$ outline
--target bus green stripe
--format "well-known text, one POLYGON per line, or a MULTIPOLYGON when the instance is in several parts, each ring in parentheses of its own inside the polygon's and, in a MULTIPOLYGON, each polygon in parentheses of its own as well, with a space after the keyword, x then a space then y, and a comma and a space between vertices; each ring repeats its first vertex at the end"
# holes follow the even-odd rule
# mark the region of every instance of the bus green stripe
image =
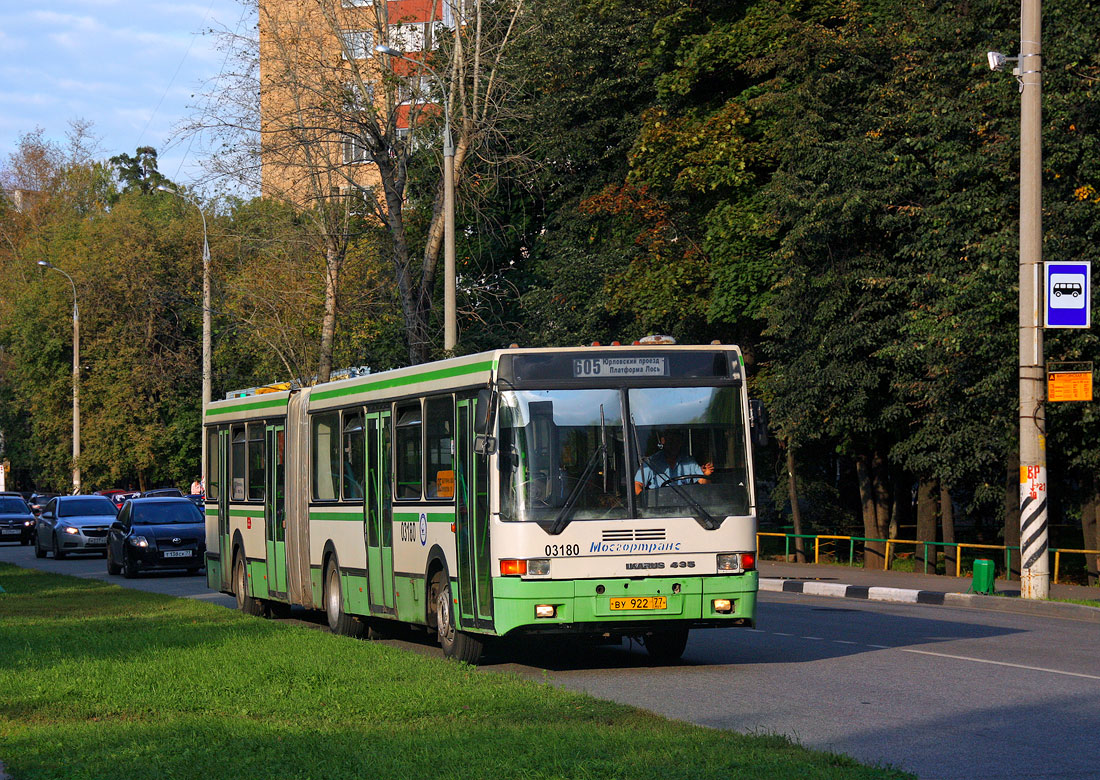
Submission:
POLYGON ((311 394, 311 400, 319 401, 338 398, 350 395, 395 388, 417 383, 432 381, 486 371, 491 371, 494 367, 494 361, 484 361, 476 363, 445 368, 359 384, 349 387, 331 389, 311 394))
POLYGON ((309 514, 309 520, 349 521, 353 521, 362 522, 364 518, 361 507, 357 511, 345 512, 324 512, 326 511, 317 512, 311 511, 309 514))
MULTIPOLYGON (((428 522, 451 523, 455 521, 455 512, 438 512, 436 513, 425 513, 428 522)), ((418 522, 420 518, 420 512, 393 512, 393 520, 396 522, 418 522)))
POLYGON ((208 408, 205 413, 207 417, 231 414, 246 411, 253 411, 261 409, 273 409, 280 408, 285 411, 288 405, 288 399, 276 399, 270 400, 254 401, 233 406, 229 408, 208 408))

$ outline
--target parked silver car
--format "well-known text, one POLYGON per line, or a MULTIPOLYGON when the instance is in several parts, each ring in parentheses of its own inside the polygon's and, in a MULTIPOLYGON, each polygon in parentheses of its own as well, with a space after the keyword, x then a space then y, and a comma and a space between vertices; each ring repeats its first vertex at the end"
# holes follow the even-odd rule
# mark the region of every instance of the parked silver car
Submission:
POLYGON ((105 556, 107 531, 117 515, 116 507, 108 497, 96 495, 72 495, 53 498, 46 505, 37 521, 36 528, 35 552, 37 557, 44 558, 48 552, 53 552, 55 559, 64 558, 67 553, 95 552, 105 556))

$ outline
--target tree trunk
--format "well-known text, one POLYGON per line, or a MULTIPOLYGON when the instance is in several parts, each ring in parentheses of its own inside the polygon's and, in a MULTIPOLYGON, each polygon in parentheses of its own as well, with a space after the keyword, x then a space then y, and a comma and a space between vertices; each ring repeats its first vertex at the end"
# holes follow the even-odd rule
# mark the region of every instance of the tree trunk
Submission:
POLYGON ((329 381, 332 369, 333 349, 336 320, 338 277, 342 258, 338 248, 329 243, 326 250, 324 298, 324 307, 322 319, 320 351, 318 373, 318 382, 323 383, 329 381))
MULTIPOLYGON (((1100 484, 1094 474, 1091 480, 1091 489, 1089 497, 1083 506, 1081 519, 1082 529, 1083 549, 1100 549, 1100 532, 1097 521, 1097 511, 1100 506, 1100 484)), ((1098 579, 1098 568, 1100 568, 1100 555, 1085 555, 1088 586, 1096 586, 1098 579)))
MULTIPOLYGON (((877 449, 871 454, 860 454, 855 457, 860 494, 864 532, 864 537, 870 540, 883 540, 888 529, 889 519, 889 487, 885 472, 886 460, 877 449)), ((864 549, 864 568, 869 569, 881 569, 885 567, 885 541, 866 541, 864 549)))
MULTIPOLYGON (((872 475, 875 494, 876 525, 878 538, 886 538, 889 530, 891 502, 891 491, 889 475, 889 464, 881 448, 875 450, 872 461, 872 475)), ((882 543, 882 564, 884 569, 888 567, 888 562, 885 557, 885 544, 882 543)))
MULTIPOLYGON (((936 542, 937 503, 940 491, 938 481, 933 477, 921 477, 918 484, 916 532, 915 537, 918 542, 936 542)), ((936 572, 935 564, 937 559, 935 546, 927 546, 918 544, 916 550, 914 559, 915 571, 923 573, 930 567, 932 573, 936 572)))
POLYGON ((940 486, 940 507, 942 531, 942 539, 944 543, 945 559, 945 575, 954 576, 957 564, 957 548, 952 546, 955 541, 955 533, 953 507, 949 486, 942 480, 940 486))
POLYGON ((1011 551, 1009 558, 1010 562, 1009 570, 1006 574, 1006 579, 1019 581, 1020 577, 1020 554, 1019 550, 1020 540, 1020 477, 1019 456, 1018 452, 1013 452, 1010 456, 1007 470, 1005 488, 1005 504, 1004 545, 1017 548, 1011 551))
POLYGON ((799 563, 806 562, 802 525, 802 521, 798 498, 798 492, 795 471, 795 463, 793 447, 788 441, 787 451, 788 493, 792 511, 792 518, 793 532, 795 536, 795 560, 799 563))

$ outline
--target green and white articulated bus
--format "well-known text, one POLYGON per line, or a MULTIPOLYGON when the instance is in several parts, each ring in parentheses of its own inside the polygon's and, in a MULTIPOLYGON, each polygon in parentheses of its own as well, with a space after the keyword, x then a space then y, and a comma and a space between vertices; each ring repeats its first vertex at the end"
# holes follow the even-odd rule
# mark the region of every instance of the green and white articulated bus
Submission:
POLYGON ((446 655, 475 663, 492 637, 567 633, 615 642, 637 637, 656 660, 671 661, 682 655, 690 627, 754 626, 757 591, 756 518, 751 449, 752 427, 741 353, 736 346, 646 345, 499 350, 301 388, 231 397, 205 407, 207 578, 211 588, 235 595, 240 609, 255 614, 284 611, 292 604, 325 611, 332 631, 346 634, 383 633, 389 621, 420 625, 436 633, 446 655))

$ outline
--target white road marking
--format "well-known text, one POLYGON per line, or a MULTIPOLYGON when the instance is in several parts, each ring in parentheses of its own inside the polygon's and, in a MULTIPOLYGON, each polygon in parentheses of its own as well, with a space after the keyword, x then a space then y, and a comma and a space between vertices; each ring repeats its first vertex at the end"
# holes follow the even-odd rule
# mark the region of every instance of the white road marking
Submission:
MULTIPOLYGON (((972 662, 1047 673, 1100 681, 1100 675, 1073 672, 1049 668, 964 656, 917 649, 873 644, 864 644, 846 640, 830 640, 836 643, 851 645, 859 645, 874 649, 896 650, 901 652, 972 662)), ((763 632, 777 636, 792 637, 795 635, 781 632, 763 632)), ((798 637, 804 640, 822 641, 820 637, 808 636, 798 637)))
POLYGON ((1034 671, 1095 680, 1100 680, 1100 675, 1095 675, 1020 664, 942 653, 906 648, 894 648, 902 652, 932 656, 1001 666, 1019 669, 1034 671))

